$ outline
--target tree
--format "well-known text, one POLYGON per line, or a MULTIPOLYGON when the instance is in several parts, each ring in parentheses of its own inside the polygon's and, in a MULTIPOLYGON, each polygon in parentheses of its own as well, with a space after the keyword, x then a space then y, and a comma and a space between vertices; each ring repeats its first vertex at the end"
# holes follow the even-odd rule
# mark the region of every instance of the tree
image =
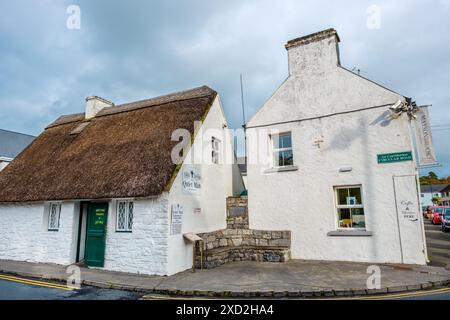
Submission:
POLYGON ((432 200, 433 204, 437 206, 438 205, 440 204, 441 200, 441 198, 439 197, 433 197, 432 200))
POLYGON ((437 180, 439 179, 436 173, 432 171, 428 173, 428 177, 433 180, 437 180))

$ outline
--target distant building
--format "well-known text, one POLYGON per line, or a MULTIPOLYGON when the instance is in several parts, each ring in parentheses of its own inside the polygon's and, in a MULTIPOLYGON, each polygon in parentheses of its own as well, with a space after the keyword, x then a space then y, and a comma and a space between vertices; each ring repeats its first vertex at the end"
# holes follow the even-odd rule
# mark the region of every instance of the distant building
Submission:
POLYGON ((247 167, 246 158, 244 157, 239 157, 238 160, 238 165, 240 172, 241 175, 246 189, 247 187, 247 167))
POLYGON ((0 172, 24 149, 33 141, 35 137, 33 136, 15 132, 0 129, 0 172))
POLYGON ((421 191, 421 204, 423 208, 434 205, 432 201, 432 199, 436 197, 441 198, 443 197, 443 194, 440 192, 449 185, 445 184, 440 184, 426 185, 422 184, 420 187, 421 191))
POLYGON ((450 206, 450 184, 448 185, 446 185, 440 192, 441 196, 441 205, 448 206, 450 206))

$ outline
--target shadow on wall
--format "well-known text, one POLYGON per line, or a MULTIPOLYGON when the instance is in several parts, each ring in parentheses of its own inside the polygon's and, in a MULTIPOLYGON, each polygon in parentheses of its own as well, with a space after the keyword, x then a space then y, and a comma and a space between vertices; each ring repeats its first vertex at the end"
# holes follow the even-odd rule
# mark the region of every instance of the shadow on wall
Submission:
POLYGON ((381 127, 385 127, 389 126, 392 120, 392 116, 390 111, 386 111, 382 114, 370 124, 371 126, 380 125, 381 127))

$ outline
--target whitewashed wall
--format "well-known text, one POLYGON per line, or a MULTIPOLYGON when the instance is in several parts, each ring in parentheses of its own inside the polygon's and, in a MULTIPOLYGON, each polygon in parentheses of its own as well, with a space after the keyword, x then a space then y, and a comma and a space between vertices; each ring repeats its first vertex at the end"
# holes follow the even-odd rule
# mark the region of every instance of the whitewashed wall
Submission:
POLYGON ((76 245, 74 248, 74 224, 77 220, 75 214, 78 210, 78 206, 73 202, 64 202, 62 206, 60 218, 60 227, 58 232, 48 231, 48 215, 47 206, 42 203, 36 204, 28 204, 0 205, 0 259, 33 262, 42 262, 66 265, 73 263, 76 252, 76 245))
MULTIPOLYGON (((220 100, 217 98, 214 102, 208 115, 204 122, 202 129, 204 133, 209 132, 209 134, 202 135, 198 134, 194 142, 193 147, 189 153, 188 157, 194 152, 197 163, 202 163, 196 166, 201 169, 202 177, 202 186, 201 195, 191 195, 183 193, 182 184, 182 168, 176 178, 170 191, 169 200, 169 218, 172 205, 180 204, 183 208, 184 214, 183 219, 182 234, 178 235, 169 236, 169 248, 168 273, 173 274, 191 268, 193 263, 193 248, 192 244, 186 242, 183 238, 183 234, 188 233, 200 233, 209 232, 226 228, 226 198, 233 195, 233 166, 230 164, 223 164, 217 165, 213 164, 203 163, 194 150, 200 147, 201 143, 209 146, 204 150, 207 155, 211 155, 211 150, 209 144, 212 136, 217 136, 219 132, 224 133, 222 141, 222 148, 227 148, 228 152, 232 152, 231 138, 227 131, 223 129, 223 125, 227 123, 221 107, 220 100), (194 213, 194 208, 201 208, 201 214, 194 213), (209 129, 217 129, 216 133, 207 131, 209 129)), ((234 188, 236 193, 240 193, 243 189, 243 183, 241 178, 239 181, 234 180, 235 186, 234 188)))
POLYGON ((131 233, 116 232, 116 211, 117 201, 111 201, 109 207, 107 235, 106 240, 105 263, 104 269, 108 270, 135 273, 154 275, 167 275, 168 251, 168 232, 169 234, 168 206, 167 193, 158 198, 142 200, 134 200, 134 206, 133 229, 131 233))
MULTIPOLYGON (((248 174, 250 227, 255 229, 292 230, 292 258, 299 259, 402 263, 392 175, 416 175, 414 162, 408 162, 378 165, 377 154, 408 151, 413 150, 410 134, 409 121, 406 116, 389 122, 389 111, 387 107, 308 121, 264 127, 284 131, 292 131, 294 159, 294 165, 298 166, 298 171, 268 174, 263 171, 271 166, 257 163, 257 151, 249 140, 249 159, 248 174), (367 230, 373 232, 373 236, 357 237, 331 237, 326 234, 337 229, 337 215, 334 198, 334 186, 362 185, 365 208, 367 230), (352 172, 339 174, 339 168, 352 167, 352 172), (319 138, 324 141, 319 148, 314 142, 319 138)), ((290 76, 251 120, 248 127, 313 117, 381 105, 394 103, 403 97, 372 82, 364 79, 338 66, 338 59, 335 39, 331 38, 305 47, 292 48, 289 52, 290 76)), ((424 264, 426 260, 422 220, 418 220, 420 227, 405 235, 402 241, 414 243, 405 249, 403 263, 424 264)), ((418 195, 413 186, 408 186, 410 198, 418 203, 418 195)), ((247 130, 248 135, 255 135, 257 128, 247 130)))

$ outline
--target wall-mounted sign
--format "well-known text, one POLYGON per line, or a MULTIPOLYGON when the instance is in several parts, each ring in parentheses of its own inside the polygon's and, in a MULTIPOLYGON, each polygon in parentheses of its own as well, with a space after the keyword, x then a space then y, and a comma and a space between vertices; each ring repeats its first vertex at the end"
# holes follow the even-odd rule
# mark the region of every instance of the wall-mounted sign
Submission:
POLYGON ((380 164, 391 163, 399 162, 412 161, 413 159, 412 152, 410 151, 406 151, 408 152, 402 152, 386 154, 381 154, 377 156, 379 165, 380 164))
POLYGON ((417 118, 415 125, 416 143, 418 151, 419 161, 420 166, 426 166, 433 165, 437 164, 437 160, 433 143, 432 139, 432 135, 428 107, 422 107, 418 113, 416 114, 417 118))
POLYGON ((182 225, 183 211, 183 207, 178 204, 176 205, 172 205, 171 210, 171 235, 178 235, 182 233, 182 225))
POLYGON ((183 166, 182 177, 182 182, 183 192, 186 194, 196 195, 200 195, 201 193, 202 177, 200 168, 193 166, 183 166))

